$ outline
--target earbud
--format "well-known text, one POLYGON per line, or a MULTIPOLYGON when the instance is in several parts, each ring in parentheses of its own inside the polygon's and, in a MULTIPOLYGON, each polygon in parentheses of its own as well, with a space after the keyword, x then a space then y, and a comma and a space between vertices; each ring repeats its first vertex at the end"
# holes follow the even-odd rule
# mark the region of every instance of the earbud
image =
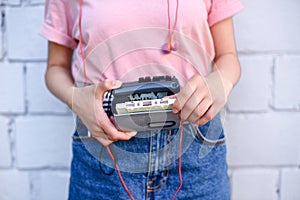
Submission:
POLYGON ((165 43, 165 45, 164 43, 161 49, 164 54, 168 54, 171 53, 171 45, 169 43, 165 43))
POLYGON ((170 51, 175 51, 177 50, 179 45, 177 44, 179 43, 173 40, 172 41, 171 43, 168 42, 163 45, 161 49, 164 54, 168 54, 172 52, 170 51))
POLYGON ((171 50, 176 51, 178 49, 179 45, 179 43, 175 40, 174 39, 171 47, 171 50))
POLYGON ((170 8, 170 0, 167 1, 168 5, 168 39, 167 43, 164 44, 161 48, 162 53, 167 54, 171 53, 171 51, 176 51, 178 48, 179 44, 174 39, 174 33, 176 28, 178 16, 178 14, 179 0, 176 0, 176 12, 174 25, 171 31, 170 8))

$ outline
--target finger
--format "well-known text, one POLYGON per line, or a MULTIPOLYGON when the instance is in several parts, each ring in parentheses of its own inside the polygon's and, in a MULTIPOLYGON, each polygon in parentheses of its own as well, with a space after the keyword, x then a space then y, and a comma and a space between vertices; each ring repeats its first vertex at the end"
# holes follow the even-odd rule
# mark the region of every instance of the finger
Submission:
POLYGON ((99 122, 101 127, 104 131, 109 139, 114 141, 121 140, 128 140, 132 137, 131 135, 135 134, 133 133, 128 133, 117 130, 114 124, 106 117, 104 117, 101 122, 99 122))
POLYGON ((105 146, 107 146, 113 142, 115 141, 108 139, 108 138, 104 131, 103 132, 103 128, 102 130, 100 127, 98 131, 95 131, 91 132, 91 133, 93 137, 94 138, 98 141, 105 146))
MULTIPOLYGON (((126 134, 130 136, 131 138, 135 136, 137 133, 136 131, 133 131, 129 132, 123 132, 126 134)), ((109 116, 111 117, 109 118, 113 125, 116 126, 115 123, 114 117, 113 116, 109 116)))
POLYGON ((197 89, 188 100, 182 109, 181 113, 180 114, 181 119, 185 121, 186 120, 190 121, 190 116, 195 117, 193 118, 198 118, 201 116, 197 115, 199 116, 195 115, 198 113, 194 113, 196 109, 200 107, 201 109, 201 102, 205 100, 205 98, 204 100, 206 93, 199 89, 197 89))
POLYGON ((193 111, 189 117, 188 116, 187 121, 194 122, 195 122, 205 114, 211 106, 212 104, 211 100, 208 98, 204 98, 193 111))
POLYGON ((117 129, 113 123, 108 117, 101 105, 97 104, 99 103, 94 103, 95 114, 95 118, 97 121, 97 125, 105 132, 108 137, 108 139, 115 141, 120 140, 129 140, 131 137, 127 134, 126 133, 118 130, 117 129))
POLYGON ((186 102, 181 110, 180 115, 180 119, 184 121, 186 121, 188 118, 192 113, 196 106, 197 108, 198 104, 196 96, 193 93, 188 100, 187 98, 187 102, 186 102))
POLYGON ((95 91, 96 93, 96 97, 100 99, 101 101, 103 98, 103 96, 106 91, 107 91, 121 87, 122 83, 121 81, 117 80, 111 80, 107 79, 102 82, 96 85, 95 91))
POLYGON ((105 146, 109 146, 111 143, 115 142, 106 138, 100 137, 93 137, 103 145, 105 146))
POLYGON ((173 95, 165 96, 162 98, 162 100, 173 99, 177 98, 176 97, 176 95, 174 93, 173 95))
POLYGON ((128 137, 129 135, 131 139, 133 137, 138 133, 136 131, 131 131, 133 132, 125 132, 126 135, 127 133, 128 137))
POLYGON ((207 111, 196 123, 198 126, 201 126, 205 124, 211 120, 213 119, 213 118, 217 113, 215 108, 213 104, 207 111))
POLYGON ((194 92, 195 91, 197 86, 195 78, 191 78, 187 83, 181 90, 180 92, 176 94, 176 100, 173 105, 173 112, 176 113, 180 111, 184 106, 187 101, 194 92))

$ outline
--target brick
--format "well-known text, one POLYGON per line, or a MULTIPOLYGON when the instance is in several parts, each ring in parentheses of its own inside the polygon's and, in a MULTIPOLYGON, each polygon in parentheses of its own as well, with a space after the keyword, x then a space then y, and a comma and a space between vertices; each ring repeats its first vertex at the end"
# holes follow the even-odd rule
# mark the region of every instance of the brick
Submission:
POLYGON ((0 167, 10 167, 12 163, 11 156, 10 147, 9 130, 8 121, 6 118, 0 117, 0 139, 1 143, 0 148, 0 167))
POLYGON ((300 32, 300 24, 298 19, 300 18, 299 3, 297 0, 290 0, 286 1, 278 0, 269 0, 259 1, 247 0, 243 0, 243 2, 245 9, 235 17, 235 29, 238 50, 243 51, 253 51, 257 52, 268 51, 300 51, 300 38, 298 33, 300 32))
POLYGON ((67 113, 69 110, 67 106, 60 101, 50 93, 46 86, 45 81, 44 74, 45 76, 46 64, 44 63, 37 64, 39 63, 35 64, 29 64, 27 68, 27 78, 26 76, 27 84, 27 89, 28 109, 30 113, 42 113, 46 112, 51 113, 67 113))
POLYGON ((248 57, 242 56, 244 57, 240 57, 241 69, 241 76, 240 80, 233 90, 231 94, 228 99, 228 103, 227 106, 230 111, 255 111, 259 112, 266 111, 268 108, 269 101, 269 97, 271 93, 269 87, 271 80, 270 73, 272 65, 272 57, 268 56, 252 56, 248 57))
POLYGON ((30 194, 30 180, 28 174, 25 172, 21 172, 13 170, 0 170, 0 199, 3 200, 21 200, 19 199, 25 200, 29 200, 31 199, 30 194))
POLYGON ((260 200, 274 200, 278 199, 277 196, 277 188, 278 172, 274 170, 250 170, 244 169, 246 170, 236 170, 232 175, 231 183, 232 191, 232 200, 251 200, 255 199, 260 200))
POLYGON ((2 33, 0 30, 0 59, 4 58, 3 57, 3 50, 2 37, 2 33))
POLYGON ((285 169, 287 170, 283 170, 281 176, 281 184, 280 189, 281 199, 284 200, 299 200, 300 198, 300 192, 299 188, 300 184, 300 171, 299 169, 295 170, 289 169, 285 169))
POLYGON ((18 64, 0 64, 0 92, 1 96, 0 101, 0 112, 11 113, 24 113, 25 111, 24 85, 23 76, 23 69, 22 65, 18 64))
POLYGON ((22 0, 2 0, 2 3, 6 5, 20 5, 21 1, 22 0))
POLYGON ((38 190, 37 189, 36 199, 45 200, 49 200, 58 199, 56 200, 63 199, 67 199, 68 197, 69 183, 69 174, 65 173, 51 172, 42 172, 37 181, 35 186, 38 190))
POLYGON ((69 167, 71 158, 71 136, 73 132, 74 126, 73 120, 72 116, 68 117, 40 116, 35 116, 33 117, 21 117, 16 119, 16 134, 17 164, 18 168, 29 168, 52 167, 69 167))
POLYGON ((30 3, 33 4, 44 4, 45 2, 45 0, 30 0, 30 3))
POLYGON ((45 59, 46 55, 46 42, 43 38, 38 35, 38 32, 41 26, 42 22, 44 18, 44 10, 43 6, 36 6, 34 7, 12 7, 7 9, 7 27, 8 49, 8 58, 12 60, 26 60, 45 59))
MULTIPOLYGON (((0 30, 0 59, 4 58, 3 57, 3 44, 2 39, 3 35, 2 34, 2 30, 0 30)), ((2 22, 2 14, 0 14, 0 22, 2 22)), ((0 1, 0 5, 2 3, 1 0, 0 1)))
POLYGON ((4 58, 3 57, 3 46, 2 37, 2 33, 0 30, 0 46, 1 44, 0 49, 0 59, 4 58))
POLYGON ((300 109, 300 94, 299 90, 300 82, 299 76, 300 72, 300 56, 281 56, 276 60, 275 75, 275 89, 274 106, 275 108, 284 109, 300 109))
POLYGON ((299 113, 295 114, 287 113, 288 114, 280 113, 248 115, 244 116, 228 115, 225 124, 225 131, 227 136, 228 148, 228 161, 230 166, 294 166, 298 165, 298 161, 300 152, 300 145, 299 147, 300 135, 298 129, 297 129, 300 119, 299 113))

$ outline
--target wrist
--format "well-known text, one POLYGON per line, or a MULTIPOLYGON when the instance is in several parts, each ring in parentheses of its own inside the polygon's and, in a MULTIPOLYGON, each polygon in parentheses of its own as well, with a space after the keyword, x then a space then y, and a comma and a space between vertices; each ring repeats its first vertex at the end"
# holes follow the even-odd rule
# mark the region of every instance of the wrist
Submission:
POLYGON ((226 77, 222 76, 221 75, 221 79, 224 90, 226 96, 228 97, 231 91, 232 91, 233 85, 232 81, 226 77))
POLYGON ((74 99, 76 87, 75 86, 71 86, 67 88, 66 91, 66 97, 65 102, 68 107, 72 110, 74 111, 74 103, 75 97, 74 99))
POLYGON ((231 80, 222 74, 220 70, 218 70, 211 72, 207 77, 209 80, 210 78, 212 83, 213 81, 215 85, 219 85, 218 88, 220 88, 223 92, 225 96, 225 100, 228 97, 232 89, 234 84, 233 84, 231 80))

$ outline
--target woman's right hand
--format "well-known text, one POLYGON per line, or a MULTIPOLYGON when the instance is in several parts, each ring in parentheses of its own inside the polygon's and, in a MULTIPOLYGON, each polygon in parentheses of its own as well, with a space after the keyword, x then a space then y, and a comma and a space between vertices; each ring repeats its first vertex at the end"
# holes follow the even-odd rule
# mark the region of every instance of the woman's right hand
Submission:
POLYGON ((103 108, 103 96, 106 91, 118 88, 123 84, 117 80, 106 80, 98 84, 82 87, 74 87, 73 91, 72 102, 72 109, 79 117, 85 125, 95 139, 97 140, 105 146, 107 146, 112 143, 119 140, 128 140, 136 134, 136 132, 125 132, 119 131, 108 117, 106 113, 103 108))

